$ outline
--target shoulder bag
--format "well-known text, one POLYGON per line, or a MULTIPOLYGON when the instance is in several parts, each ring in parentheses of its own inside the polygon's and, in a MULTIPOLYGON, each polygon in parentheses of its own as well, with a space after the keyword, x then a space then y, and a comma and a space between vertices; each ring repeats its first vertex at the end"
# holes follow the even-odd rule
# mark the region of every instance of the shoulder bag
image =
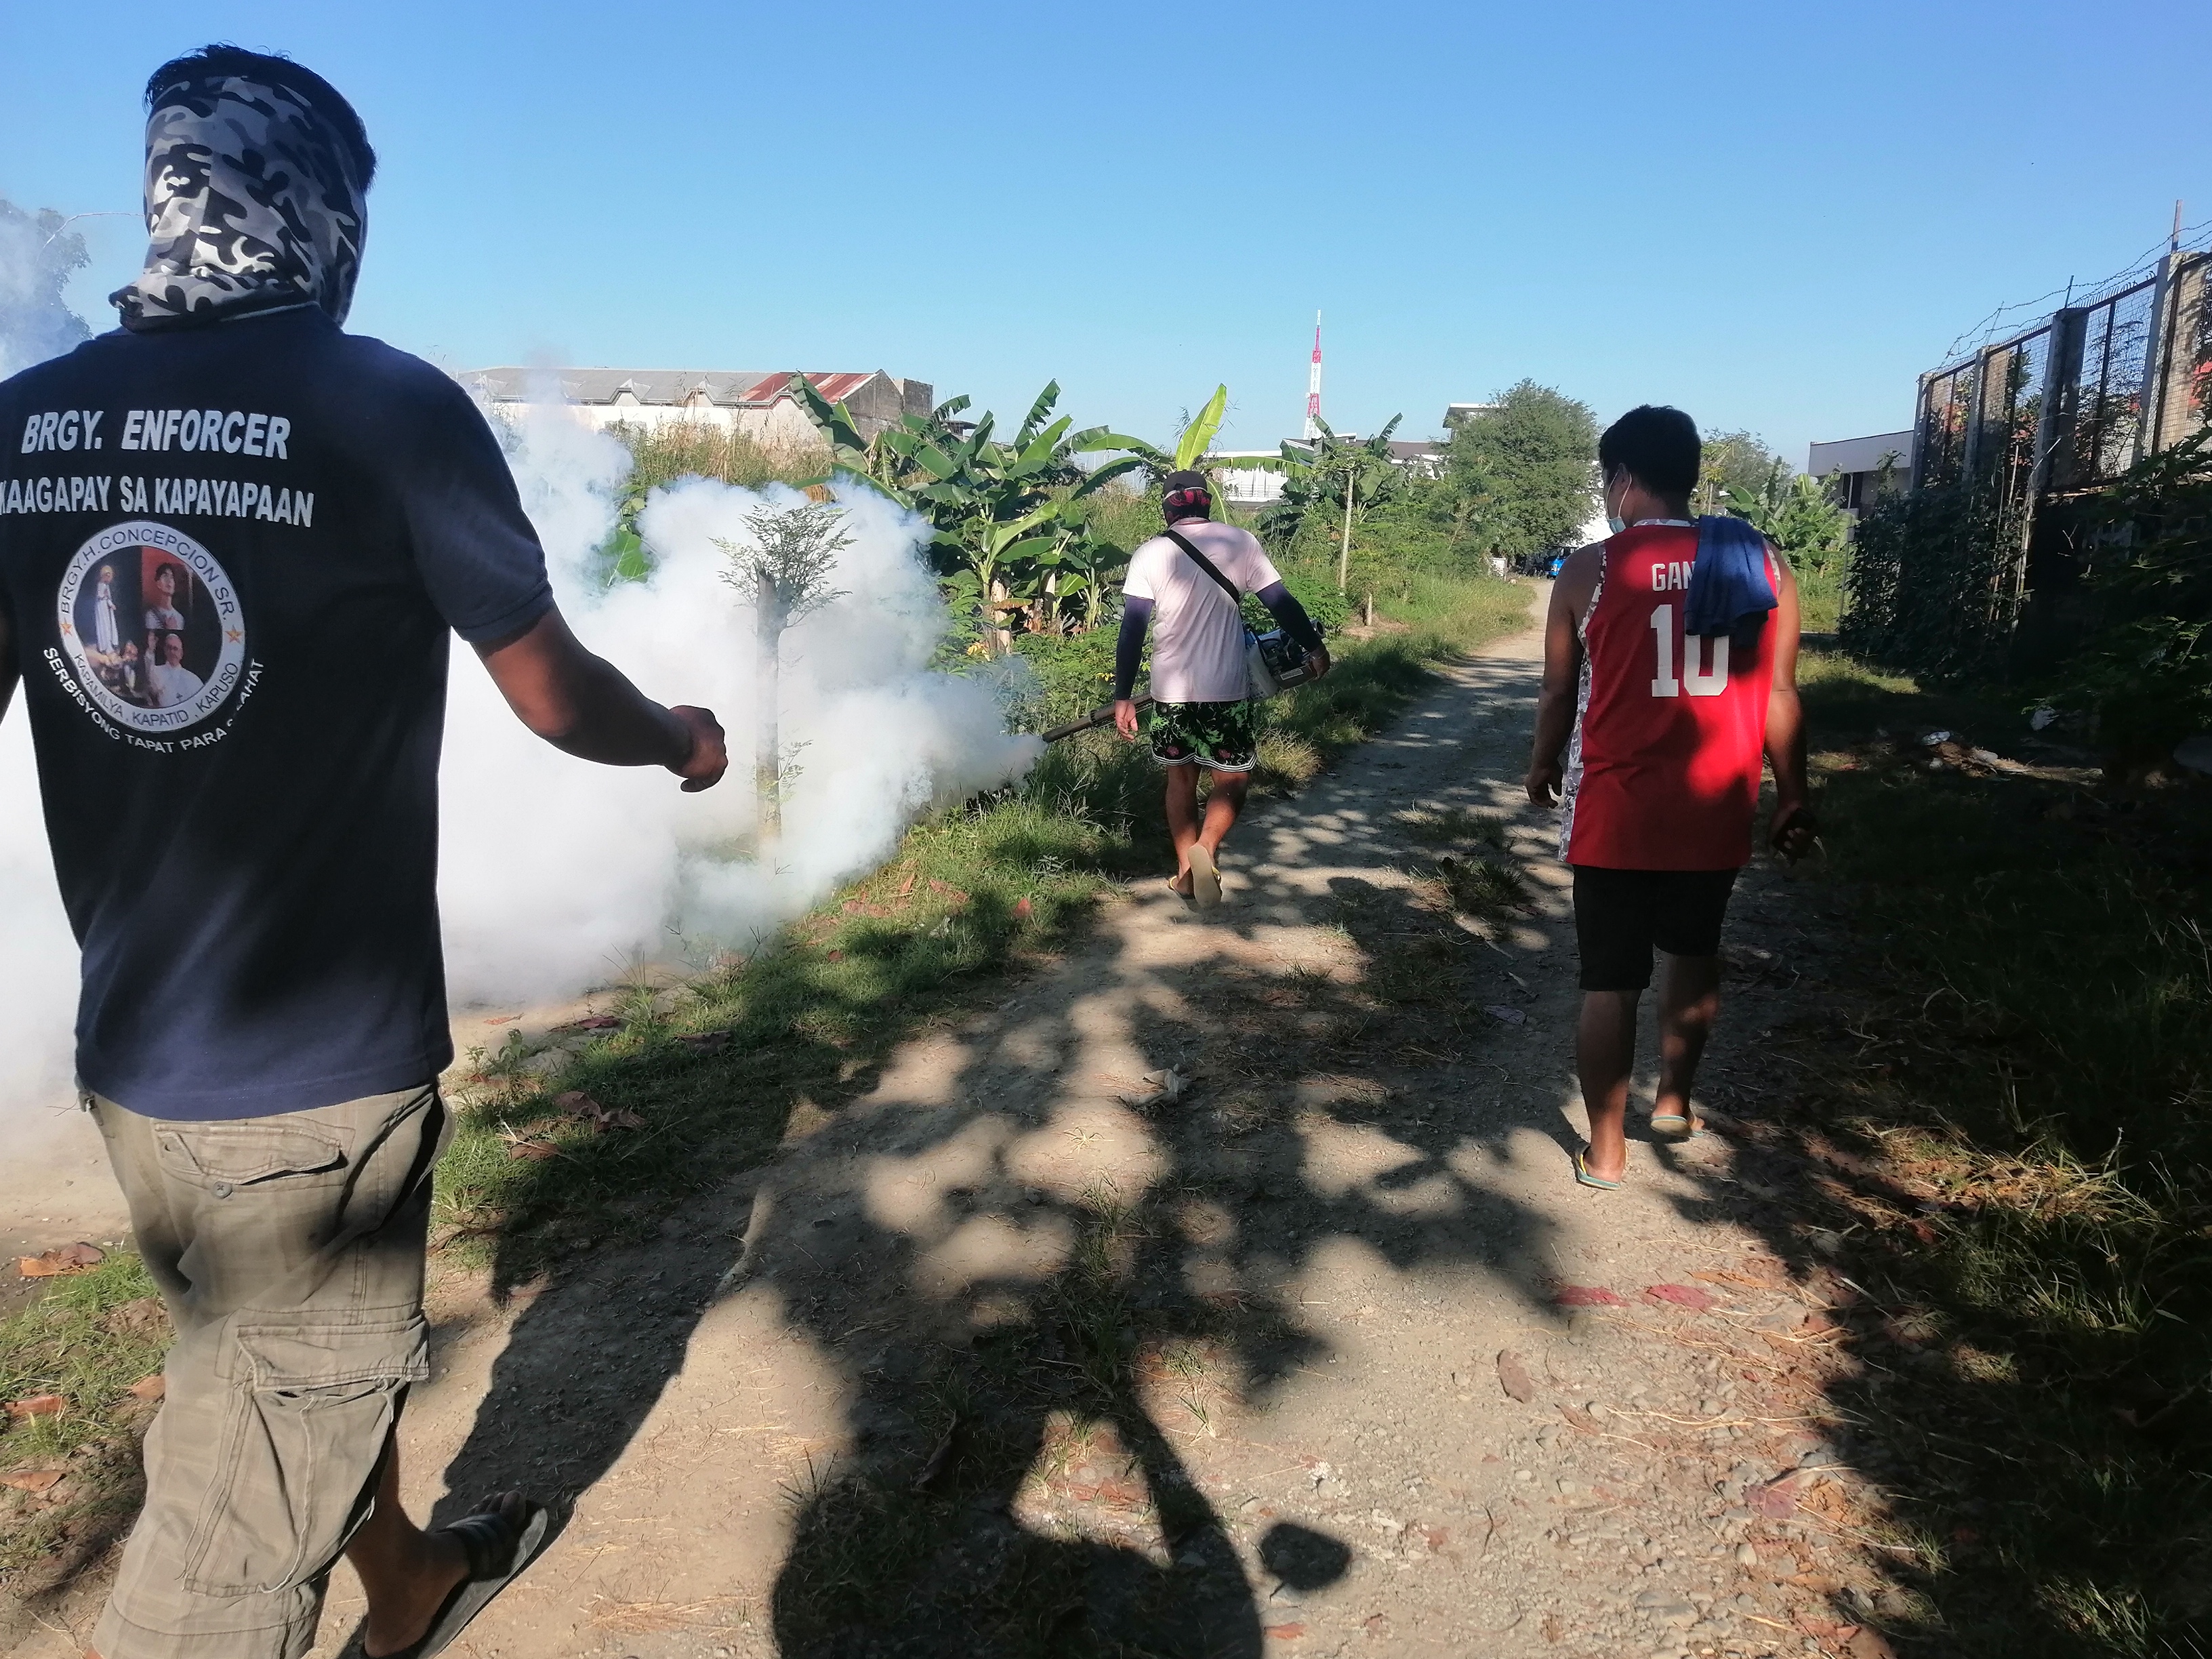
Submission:
POLYGON ((1306 681, 1305 652, 1279 628, 1261 635, 1242 620, 1242 593, 1189 539, 1170 527, 1163 532, 1224 591, 1237 611, 1243 636, 1249 698, 1260 700, 1275 696, 1306 681))

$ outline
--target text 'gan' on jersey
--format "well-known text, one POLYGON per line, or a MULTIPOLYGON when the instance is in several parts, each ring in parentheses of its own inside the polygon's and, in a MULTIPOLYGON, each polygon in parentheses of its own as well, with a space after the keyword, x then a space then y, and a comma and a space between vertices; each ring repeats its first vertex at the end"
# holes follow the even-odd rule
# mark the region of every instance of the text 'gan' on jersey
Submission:
POLYGON ((1723 870, 1748 864, 1761 774, 1771 671, 1774 626, 1771 618, 1749 649, 1734 649, 1729 637, 1687 635, 1684 624, 1698 532, 1692 526, 1646 524, 1623 532, 1602 544, 1599 582, 1579 626, 1583 657, 1576 722, 1567 761, 1560 854, 1570 865, 1644 870, 1723 870))
POLYGON ((436 909, 437 776, 451 630, 477 642, 519 633, 551 605, 543 556, 495 437, 463 390, 432 367, 301 308, 202 325, 102 336, 0 385, 0 596, 19 660, 60 892, 84 956, 76 1060, 83 1085, 141 1115, 178 1119, 236 1118, 311 1109, 428 1082, 452 1058, 436 909))

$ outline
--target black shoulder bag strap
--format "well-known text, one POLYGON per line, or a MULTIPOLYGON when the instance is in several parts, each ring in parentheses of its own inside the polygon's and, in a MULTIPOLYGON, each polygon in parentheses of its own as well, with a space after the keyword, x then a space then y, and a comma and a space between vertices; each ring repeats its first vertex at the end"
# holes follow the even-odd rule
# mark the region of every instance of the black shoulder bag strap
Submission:
POLYGON ((1242 593, 1193 543, 1170 526, 1162 532, 1172 541, 1194 562, 1224 590, 1241 612, 1242 593))

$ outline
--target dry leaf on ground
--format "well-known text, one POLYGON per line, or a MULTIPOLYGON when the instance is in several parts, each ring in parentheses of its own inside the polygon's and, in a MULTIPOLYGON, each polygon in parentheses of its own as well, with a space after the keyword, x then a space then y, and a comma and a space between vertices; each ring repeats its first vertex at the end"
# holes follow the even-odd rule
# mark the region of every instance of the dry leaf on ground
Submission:
POLYGON ((1797 1490, 1792 1475, 1785 1475, 1771 1481, 1746 1487, 1743 1502, 1757 1515, 1772 1520, 1786 1520, 1796 1512, 1798 1499, 1797 1490))
POLYGON ((912 1484, 911 1490, 917 1493, 923 1492, 940 1474, 949 1458, 959 1422, 957 1413, 951 1419, 912 1484))
POLYGON ((23 1469, 0 1474, 0 1486, 40 1495, 48 1491, 63 1479, 66 1471, 60 1469, 23 1469))
POLYGON ((168 1318, 165 1306, 157 1296, 135 1299, 110 1309, 103 1317, 103 1322, 110 1331, 121 1334, 150 1336, 167 1328, 168 1318))
POLYGON ((1522 1355, 1510 1351, 1501 1351, 1497 1358, 1496 1365, 1501 1387, 1510 1397, 1522 1403, 1528 1403, 1535 1398, 1536 1389, 1522 1355))
POLYGON ((141 1379, 129 1387, 128 1393, 143 1401, 159 1401, 164 1397, 166 1390, 165 1377, 160 1373, 155 1373, 141 1379))
POLYGON ((569 1091, 555 1097, 553 1104, 566 1114, 588 1124, 597 1130, 643 1127, 644 1121, 637 1113, 628 1109, 608 1109, 583 1091, 569 1091))
POLYGON ((1553 1299, 1557 1305, 1566 1307, 1626 1306, 1626 1299, 1608 1288, 1596 1286, 1562 1285, 1555 1292, 1553 1299))
POLYGON ((18 1257, 19 1275, 31 1279, 69 1275, 87 1270, 105 1260, 105 1251, 88 1243, 81 1242, 45 1251, 36 1257, 18 1257))
POLYGON ((1718 1304, 1718 1299, 1707 1291, 1696 1286, 1670 1284, 1648 1285, 1644 1291, 1644 1299, 1656 1303, 1668 1304, 1699 1312, 1707 1311, 1718 1304))
POLYGON ((1189 1086, 1190 1078, 1171 1067, 1164 1072, 1146 1074, 1142 1081, 1155 1086, 1146 1094, 1119 1097, 1122 1103, 1139 1110, 1164 1104, 1174 1104, 1181 1100, 1189 1086))
POLYGON ((57 1394, 41 1394, 9 1402, 5 1409, 11 1417, 25 1419, 39 1416, 59 1414, 67 1409, 68 1402, 64 1397, 57 1394))

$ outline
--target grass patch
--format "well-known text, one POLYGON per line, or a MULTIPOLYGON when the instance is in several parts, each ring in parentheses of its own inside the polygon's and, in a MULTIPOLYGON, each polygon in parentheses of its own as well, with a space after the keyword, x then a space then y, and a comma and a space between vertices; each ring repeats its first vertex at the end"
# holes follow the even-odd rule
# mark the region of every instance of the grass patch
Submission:
POLYGON ((811 1131, 871 1087, 894 1046, 919 1022, 959 1002, 969 987, 1066 935, 1149 845, 1135 820, 1138 757, 1095 743, 1050 757, 1025 787, 929 819, 909 832, 896 859, 838 894, 749 959, 732 961, 672 992, 631 1002, 620 1027, 579 1044, 565 1064, 534 1067, 491 1061, 465 1084, 457 1137, 439 1171, 441 1237, 471 1259, 496 1245, 501 1281, 526 1279, 573 1250, 636 1238, 686 1198, 769 1156, 787 1133, 811 1131), (604 1130, 555 1102, 566 1091, 580 1091, 608 1112, 635 1115, 637 1127, 604 1130))
POLYGON ((1458 805, 1441 809, 1424 809, 1400 815, 1398 822, 1408 838, 1427 845, 1459 848, 1481 846, 1504 850, 1508 844, 1505 821, 1501 814, 1477 811, 1458 805))
POLYGON ((154 1285, 136 1254, 118 1252, 88 1272, 56 1281, 37 1302, 0 1324, 0 1402, 59 1395, 64 1409, 18 1419, 10 1415, 0 1437, 0 1473, 33 1476, 60 1472, 60 1480, 36 1492, 0 1488, 0 1585, 16 1599, 35 1594, 76 1563, 95 1556, 128 1522, 139 1498, 136 1447, 149 1407, 128 1392, 133 1384, 159 1370, 172 1335, 154 1285))
POLYGON ((1833 635, 1838 629, 1847 594, 1848 564, 1844 560, 1832 559, 1820 570, 1800 570, 1796 572, 1801 628, 1805 633, 1833 635))
POLYGON ((1378 615, 1403 629, 1332 641, 1333 670, 1325 678, 1263 705, 1263 730, 1301 739, 1325 763, 1383 728, 1431 684, 1432 665, 1454 659, 1526 625, 1533 589, 1524 585, 1487 579, 1460 580, 1417 574, 1403 579, 1401 603, 1387 608, 1378 605, 1378 615))
POLYGON ((1963 1655, 2141 1656, 2202 1651, 2212 1624, 2212 951, 2203 929, 2212 844, 2203 789, 2109 787, 2080 757, 2038 752, 2017 710, 1922 694, 1911 682, 1829 657, 1811 659, 1804 682, 1835 901, 1848 907, 1869 1006, 1827 1038, 1801 1105, 1875 1165, 1881 1190, 1863 1190, 1850 1271, 1878 1316, 1858 1331, 1869 1368, 1854 1407, 1890 1455, 1900 1537, 1936 1540, 1905 1573, 1942 1628, 1944 1651, 1963 1655), (1931 765, 1920 734, 1936 726, 2005 756, 2085 763, 2024 769, 1931 765))
POLYGON ((1532 895, 1520 867, 1506 860, 1479 856, 1466 860, 1447 857, 1439 862, 1439 876, 1457 912, 1485 920, 1495 920, 1528 906, 1532 895))

